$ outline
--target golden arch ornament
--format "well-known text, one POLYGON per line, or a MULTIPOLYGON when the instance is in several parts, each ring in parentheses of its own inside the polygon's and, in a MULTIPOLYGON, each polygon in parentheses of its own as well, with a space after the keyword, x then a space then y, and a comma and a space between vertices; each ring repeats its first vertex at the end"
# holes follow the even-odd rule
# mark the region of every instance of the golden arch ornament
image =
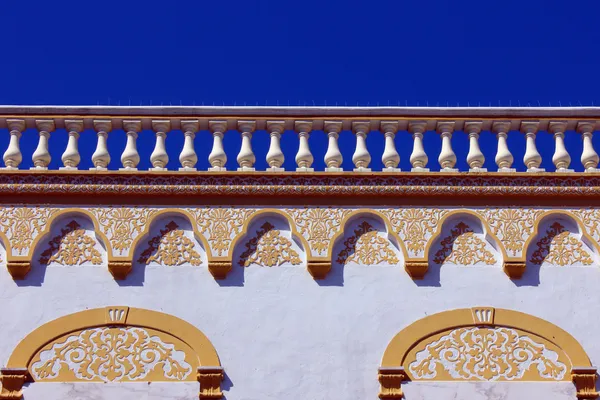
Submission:
POLYGON ((148 382, 165 381, 169 382, 200 381, 199 399, 222 399, 220 384, 223 378, 223 371, 215 348, 206 336, 194 326, 174 316, 154 311, 123 306, 112 306, 83 311, 65 316, 49 322, 37 328, 23 339, 14 350, 9 359, 6 367, 1 370, 2 389, 0 393, 0 400, 22 398, 22 387, 25 382, 148 382))
POLYGON ((414 322, 396 335, 386 348, 379 371, 380 399, 402 399, 401 383, 407 381, 574 381, 577 391, 577 397, 581 399, 594 399, 598 397, 595 387, 596 371, 579 342, 567 332, 545 320, 521 312, 491 307, 476 307, 469 309, 460 309, 438 313, 414 322))

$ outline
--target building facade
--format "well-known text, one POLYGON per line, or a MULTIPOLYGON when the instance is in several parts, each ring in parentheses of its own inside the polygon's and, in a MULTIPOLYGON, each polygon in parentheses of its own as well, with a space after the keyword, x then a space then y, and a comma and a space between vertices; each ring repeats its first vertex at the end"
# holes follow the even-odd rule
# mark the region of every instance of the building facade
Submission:
POLYGON ((598 289, 600 282, 600 177, 593 139, 600 110, 595 108, 440 108, 2 107, 0 125, 9 136, 0 178, 0 296, 4 312, 0 314, 1 399, 226 399, 230 400, 329 399, 596 399, 596 366, 600 358, 598 289), (140 169, 139 132, 154 131, 149 170, 140 169), (259 131, 268 133, 267 169, 259 170, 252 136, 259 131), (553 142, 552 169, 544 169, 535 136, 548 135, 553 142), (177 168, 170 168, 166 137, 179 134, 183 137, 177 168), (342 131, 353 135, 352 168, 346 168, 338 141, 342 131), (98 137, 89 170, 81 167, 85 152, 77 144, 86 135, 98 137), (486 159, 478 140, 482 131, 494 134, 494 159, 486 159), (565 134, 580 135, 578 155, 566 151, 565 134), (282 151, 281 136, 294 130, 294 154, 282 151), (317 131, 326 136, 326 149, 315 149, 308 138, 317 131), (117 153, 108 143, 116 131, 127 138, 117 153), (456 148, 468 149, 465 171, 458 168, 456 148), (67 143, 56 155, 51 137, 64 133, 67 143), (435 131, 440 150, 433 151, 422 138, 435 131), (366 144, 369 134, 382 141, 378 155, 366 144), (225 133, 242 137, 235 150, 228 148, 225 133), (525 149, 514 149, 508 135, 522 137, 525 149), (24 144, 37 136, 35 151, 26 155, 24 144), (324 171, 314 170, 316 154, 323 155, 324 171), (400 135, 411 138, 411 148, 397 146, 400 135), (209 160, 209 171, 197 169, 200 156, 209 160), (370 170, 374 157, 381 157, 382 170, 370 170), (399 170, 400 159, 410 159, 410 170, 399 170), (295 159, 295 169, 284 168, 284 159, 295 159), (572 158, 580 160, 583 171, 574 171, 572 158), (457 143, 455 132, 464 132, 465 143, 457 143), (523 153, 522 172, 514 154, 523 153), (238 165, 231 166, 232 150, 238 165))

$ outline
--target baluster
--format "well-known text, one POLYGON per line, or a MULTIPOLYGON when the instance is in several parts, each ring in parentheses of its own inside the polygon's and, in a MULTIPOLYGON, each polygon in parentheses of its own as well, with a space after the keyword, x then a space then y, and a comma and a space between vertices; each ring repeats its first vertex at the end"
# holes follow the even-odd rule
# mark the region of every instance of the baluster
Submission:
POLYGON ((280 141, 281 135, 284 131, 285 121, 267 121, 267 129, 270 134, 270 146, 268 152, 266 156, 266 160, 269 166, 267 170, 269 172, 280 172, 285 170, 282 167, 285 158, 280 146, 280 141))
POLYGON ((512 168, 511 167, 513 163, 514 159, 508 147, 507 142, 507 135, 511 127, 511 123, 508 121, 499 121, 493 122, 492 131, 497 134, 498 146, 495 161, 498 167, 498 172, 516 172, 516 169, 512 168))
POLYGON ((182 167, 178 171, 196 171, 195 165, 196 166, 198 158, 194 148, 194 141, 196 132, 199 130, 199 120, 181 120, 181 127, 184 133, 184 143, 183 148, 179 156, 179 160, 182 167))
POLYGON ((410 158, 411 167, 411 172, 428 172, 431 170, 427 167, 428 157, 424 149, 423 142, 423 135, 427 128, 427 123, 424 121, 415 121, 409 123, 409 132, 411 132, 413 137, 413 149, 410 158))
POLYGON ((571 158, 565 146, 564 141, 564 136, 567 126, 567 122, 558 122, 550 121, 548 128, 548 132, 554 134, 555 144, 555 151, 553 155, 552 160, 556 168, 556 172, 574 172, 574 170, 568 168, 571 162, 571 158))
POLYGON ((209 121, 209 128, 213 135, 213 146, 210 154, 209 155, 209 163, 211 164, 210 171, 225 171, 226 169, 225 165, 227 160, 227 157, 223 145, 223 140, 224 134, 227 129, 227 121, 209 121))
POLYGON ((110 155, 107 148, 107 142, 108 134, 112 129, 112 124, 110 120, 94 120, 93 122, 94 128, 97 132, 97 146, 95 151, 92 156, 92 161, 94 165, 94 168, 90 168, 90 170, 107 170, 109 164, 111 159, 110 155))
POLYGON ((48 169, 48 166, 51 161, 51 156, 49 152, 48 145, 50 134, 51 131, 52 133, 55 129, 55 125, 53 120, 36 120, 36 125, 39 131, 39 140, 38 145, 32 156, 32 160, 34 165, 31 169, 41 169, 45 170, 48 169))
POLYGON ((159 120, 161 121, 153 120, 152 123, 152 128, 155 132, 156 138, 155 147, 150 157, 150 160, 153 166, 150 170, 155 171, 165 171, 168 163, 169 159, 166 149, 165 141, 167 132, 170 131, 170 120, 159 120))
POLYGON ((64 167, 59 168, 62 170, 76 170, 81 158, 79 153, 78 146, 78 141, 80 134, 83 130, 83 120, 65 120, 65 126, 68 132, 68 143, 65 151, 62 155, 61 159, 63 163, 64 167))
POLYGON ((344 170, 341 167, 343 160, 338 144, 339 133, 342 131, 342 122, 338 121, 324 121, 324 130, 328 135, 328 148, 324 158, 326 166, 325 171, 328 172, 340 172, 344 170))
POLYGON ((456 156, 453 150, 451 141, 452 135, 454 128, 455 122, 439 122, 437 126, 437 132, 441 135, 442 141, 442 146, 438 161, 440 165, 443 172, 457 172, 458 170, 454 168, 456 161, 456 156))
POLYGON ((585 169, 585 172, 600 172, 597 167, 600 159, 597 153, 594 149, 592 141, 593 133, 595 126, 595 122, 584 121, 578 122, 577 131, 582 135, 583 145, 583 149, 581 157, 581 161, 585 169))
POLYGON ((140 160, 139 154, 137 150, 136 142, 138 134, 141 130, 141 121, 127 120, 122 122, 127 135, 127 139, 126 146, 123 153, 122 152, 121 160, 123 167, 119 170, 137 170, 137 166, 140 160))
POLYGON ((314 168, 311 168, 314 158, 310 150, 308 138, 312 129, 312 122, 306 121, 295 121, 295 129, 298 133, 299 139, 299 147, 298 152, 295 159, 297 166, 296 171, 303 172, 310 172, 314 171, 314 168))
POLYGON ((540 167, 542 159, 540 154, 537 150, 535 141, 536 137, 536 133, 539 127, 539 122, 535 121, 525 121, 521 123, 521 132, 525 134, 526 140, 526 151, 523 160, 527 168, 527 172, 544 172, 545 170, 540 167))
POLYGON ((485 162, 485 158, 480 148, 479 143, 479 135, 481 131, 482 127, 482 122, 476 121, 465 122, 464 128, 464 132, 468 133, 470 145, 468 154, 467 155, 467 162, 470 168, 470 172, 487 172, 487 168, 482 168, 485 162))
POLYGON ((384 166, 382 170, 384 172, 397 172, 402 171, 398 167, 400 160, 400 156, 396 149, 395 143, 394 141, 396 133, 398 130, 398 121, 381 121, 381 130, 383 131, 385 139, 385 146, 384 151, 382 155, 382 162, 384 166))
POLYGON ((240 151, 237 157, 237 161, 239 165, 238 171, 255 171, 254 165, 255 161, 255 156, 252 149, 251 143, 252 133, 255 129, 256 122, 252 121, 238 121, 238 129, 240 130, 242 137, 242 142, 240 151))
POLYGON ((366 146, 366 137, 370 129, 370 122, 357 121, 352 123, 352 128, 355 134, 356 138, 356 148, 352 158, 352 160, 355 165, 354 171, 361 172, 368 172, 372 170, 368 167, 371 161, 371 157, 366 146))
POLYGON ((17 169, 20 164, 22 160, 22 154, 20 148, 19 143, 22 133, 25 129, 26 125, 24 120, 10 119, 6 121, 10 132, 10 141, 8 147, 3 156, 3 158, 5 165, 5 169, 17 169))

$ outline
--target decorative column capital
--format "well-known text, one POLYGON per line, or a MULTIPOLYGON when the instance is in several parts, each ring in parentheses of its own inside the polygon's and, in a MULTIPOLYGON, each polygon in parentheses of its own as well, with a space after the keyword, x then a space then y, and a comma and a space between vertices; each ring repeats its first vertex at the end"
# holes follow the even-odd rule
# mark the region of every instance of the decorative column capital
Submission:
POLYGON ((0 380, 2 383, 2 387, 0 393, 0 399, 22 399, 22 389, 25 382, 30 376, 27 368, 2 368, 0 371, 0 380))
POLYGON ((510 130, 512 125, 510 121, 494 121, 492 124, 492 132, 498 134, 507 134, 510 130))
POLYGON ((159 132, 166 133, 170 131, 171 123, 169 120, 152 120, 152 128, 155 132, 159 132))
POLYGON ((267 124, 267 129, 269 133, 276 133, 281 135, 285 130, 285 121, 267 121, 266 126, 267 124))
POLYGON ((342 128, 342 122, 340 121, 324 121, 324 131, 327 133, 337 133, 341 132, 342 128))
POLYGON ((220 385, 224 377, 224 371, 222 367, 218 366, 200 366, 198 369, 197 378, 200 384, 199 400, 218 399, 222 399, 223 396, 220 385))
POLYGON ((397 121, 381 121, 380 126, 380 130, 384 133, 393 133, 393 134, 397 133, 399 125, 397 121))
POLYGON ((65 120, 65 128, 66 128, 68 132, 75 132, 79 133, 83 131, 83 127, 84 125, 83 120, 65 120))
POLYGON ((534 134, 538 131, 539 127, 539 121, 522 121, 521 124, 520 128, 521 132, 527 135, 528 134, 534 134))
POLYGON ((389 400, 399 400, 403 398, 403 393, 401 387, 402 382, 407 379, 405 371, 403 367, 380 367, 378 373, 378 379, 380 386, 379 398, 389 400))
POLYGON ((464 129, 463 127, 464 132, 470 134, 468 135, 474 134, 478 134, 481 132, 483 123, 480 121, 468 121, 464 123, 464 129))
POLYGON ((7 125, 10 131, 15 131, 22 132, 25 130, 26 126, 25 121, 21 119, 8 119, 7 121, 7 125))
POLYGON ((427 130, 427 122, 425 121, 410 121, 409 124, 409 132, 413 133, 414 134, 422 134, 426 132, 427 130))
POLYGON ((455 126, 455 122, 453 121, 444 121, 442 122, 438 122, 437 125, 436 129, 437 133, 443 135, 452 134, 454 130, 455 126))
POLYGON ((548 132, 554 134, 564 134, 567 128, 567 122, 565 121, 550 121, 548 127, 548 132))
POLYGON ((599 397, 599 394, 596 390, 597 369, 594 367, 581 367, 573 366, 571 371, 572 379, 576 387, 576 394, 578 399, 595 399, 599 397))
POLYGON ((126 132, 134 132, 136 133, 141 131, 142 123, 140 120, 124 120, 123 123, 123 127, 126 132))
POLYGON ((256 127, 256 122, 254 121, 238 121, 238 129, 243 133, 253 133, 256 127))
POLYGON ((582 134, 585 133, 591 133, 595 130, 596 126, 596 121, 579 121, 577 124, 576 128, 577 132, 582 134))
POLYGON ((104 132, 109 133, 112 129, 112 122, 109 120, 94 120, 93 123, 94 129, 98 132, 104 132))
POLYGON ((55 129, 55 125, 54 120, 36 120, 36 125, 39 131, 49 132, 53 132, 55 129))
POLYGON ((294 127, 295 127, 296 132, 301 133, 299 132, 303 132, 308 133, 312 131, 312 127, 313 123, 312 121, 295 121, 294 127))
POLYGON ((209 128, 212 133, 225 133, 227 130, 227 121, 219 120, 215 120, 217 121, 209 121, 209 128))
POLYGON ((184 133, 186 132, 190 132, 195 133, 199 130, 199 120, 182 120, 181 123, 181 128, 184 133))
POLYGON ((369 133, 370 131, 370 122, 368 121, 355 121, 353 122, 352 123, 352 129, 355 134, 359 134, 361 133, 365 135, 369 133))

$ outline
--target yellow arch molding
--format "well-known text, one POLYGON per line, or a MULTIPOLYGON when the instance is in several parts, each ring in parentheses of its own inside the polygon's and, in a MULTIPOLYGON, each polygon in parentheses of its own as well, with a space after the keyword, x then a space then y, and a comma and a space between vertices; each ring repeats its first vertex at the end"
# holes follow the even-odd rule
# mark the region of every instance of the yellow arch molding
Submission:
POLYGON ((407 357, 413 348, 426 339, 434 335, 460 327, 481 326, 501 327, 512 328, 535 335, 544 339, 556 346, 568 357, 571 369, 571 377, 575 382, 579 398, 598 398, 595 388, 596 369, 592 367, 588 356, 578 341, 566 331, 549 322, 531 315, 506 309, 487 307, 476 307, 471 309, 459 309, 443 312, 429 316, 415 322, 402 330, 391 340, 386 349, 383 356, 379 373, 379 379, 381 384, 380 399, 398 399, 402 398, 401 382, 407 380, 408 376, 405 371, 408 362, 407 357), (486 314, 490 317, 480 317, 486 314), (579 397, 584 395, 589 397, 579 397))
POLYGON ((188 322, 173 316, 159 312, 143 309, 120 306, 112 306, 103 308, 91 309, 68 315, 49 322, 37 328, 24 338, 15 348, 8 361, 6 368, 2 369, 2 378, 3 386, 0 399, 17 398, 21 397, 22 382, 33 379, 28 370, 33 358, 47 345, 67 334, 89 328, 120 325, 153 329, 175 338, 186 344, 194 352, 199 368, 199 378, 201 386, 200 398, 221 398, 220 382, 223 375, 222 368, 216 350, 208 338, 199 330, 188 322), (20 387, 14 388, 18 381, 22 381, 20 387))

